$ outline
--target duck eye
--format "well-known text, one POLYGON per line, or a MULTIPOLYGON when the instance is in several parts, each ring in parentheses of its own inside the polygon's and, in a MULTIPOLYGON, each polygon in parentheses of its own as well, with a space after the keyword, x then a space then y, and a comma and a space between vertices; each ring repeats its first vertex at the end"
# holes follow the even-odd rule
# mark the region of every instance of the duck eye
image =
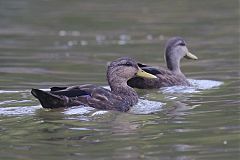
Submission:
POLYGON ((185 46, 185 43, 183 42, 182 42, 177 45, 184 46, 185 46))
POLYGON ((125 66, 133 66, 132 63, 128 62, 127 63, 126 61, 125 66))

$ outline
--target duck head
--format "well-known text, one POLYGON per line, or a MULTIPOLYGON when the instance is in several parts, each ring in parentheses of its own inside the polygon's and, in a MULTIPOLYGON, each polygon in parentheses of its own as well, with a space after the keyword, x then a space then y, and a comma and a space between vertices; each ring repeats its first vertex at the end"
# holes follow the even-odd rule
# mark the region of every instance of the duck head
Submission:
POLYGON ((123 57, 111 62, 108 66, 107 73, 107 79, 112 90, 114 87, 112 86, 127 86, 127 81, 132 78, 136 76, 148 78, 157 78, 157 77, 151 74, 144 71, 138 66, 136 61, 131 58, 127 57, 123 57))
POLYGON ((190 53, 187 47, 187 45, 183 38, 179 37, 175 37, 171 38, 167 41, 165 49, 165 58, 167 65, 168 69, 172 71, 177 73, 181 73, 180 66, 180 61, 183 57, 189 59, 197 60, 198 58, 194 54, 190 53))

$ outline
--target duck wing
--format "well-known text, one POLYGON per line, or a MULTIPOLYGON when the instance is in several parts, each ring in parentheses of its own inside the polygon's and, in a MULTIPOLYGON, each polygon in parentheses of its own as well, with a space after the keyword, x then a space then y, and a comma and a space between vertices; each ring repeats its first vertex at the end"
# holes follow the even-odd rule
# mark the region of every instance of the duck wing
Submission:
POLYGON ((162 67, 158 68, 155 68, 151 66, 144 65, 140 65, 143 70, 154 75, 158 77, 158 79, 148 79, 140 77, 135 77, 131 79, 128 81, 128 85, 134 88, 145 89, 149 89, 165 87, 177 85, 181 85, 188 86, 190 85, 188 81, 186 79, 184 75, 176 74, 171 71, 166 69, 162 67))
POLYGON ((64 90, 68 88, 69 87, 59 87, 55 86, 57 87, 51 87, 50 89, 51 91, 55 91, 64 90))
MULTIPOLYGON (((150 89, 157 88, 157 86, 156 86, 159 80, 157 79, 149 79, 141 77, 135 77, 128 80, 127 84, 132 87, 134 88, 145 89, 150 89)), ((138 63, 138 66, 143 70, 149 73, 158 76, 156 75, 164 74, 163 71, 162 71, 157 68, 144 64, 138 63)))
POLYGON ((159 69, 149 66, 145 67, 142 67, 142 71, 143 70, 149 73, 154 75, 161 74, 161 71, 159 69))
POLYGON ((64 96, 71 97, 75 97, 80 96, 87 95, 89 94, 85 91, 78 88, 73 88, 75 89, 67 90, 66 89, 62 90, 52 91, 52 90, 49 92, 55 95, 64 96))
POLYGON ((102 87, 99 87, 95 85, 82 85, 80 86, 75 86, 66 88, 62 88, 62 90, 53 89, 50 91, 44 91, 37 89, 32 89, 31 93, 34 96, 38 99, 43 107, 44 108, 53 108, 68 107, 80 105, 84 105, 99 109, 108 110, 113 110, 126 111, 130 108, 124 107, 127 106, 126 102, 119 96, 114 94, 110 91, 102 87))
POLYGON ((184 75, 182 75, 174 73, 171 71, 161 67, 159 70, 160 73, 156 75, 158 77, 158 81, 157 86, 158 88, 163 87, 165 87, 177 85, 186 85, 187 87, 188 83, 184 75))
POLYGON ((157 68, 150 66, 149 66, 145 64, 138 63, 138 66, 143 70, 149 73, 154 75, 161 74, 161 73, 158 68, 157 68))
POLYGON ((110 90, 101 87, 97 87, 96 89, 95 87, 93 91, 92 89, 91 95, 87 97, 79 97, 81 102, 82 102, 86 105, 91 106, 91 107, 103 110, 116 110, 120 111, 125 112, 128 110, 129 110, 129 106, 126 102, 122 97, 112 93, 110 90))
POLYGON ((31 92, 33 96, 37 98, 40 102, 43 108, 55 108, 68 107, 80 105, 84 104, 80 101, 75 101, 76 97, 80 97, 89 96, 89 94, 88 92, 77 87, 70 87, 72 88, 67 88, 62 90, 50 91, 45 91, 37 89, 32 89, 31 92))

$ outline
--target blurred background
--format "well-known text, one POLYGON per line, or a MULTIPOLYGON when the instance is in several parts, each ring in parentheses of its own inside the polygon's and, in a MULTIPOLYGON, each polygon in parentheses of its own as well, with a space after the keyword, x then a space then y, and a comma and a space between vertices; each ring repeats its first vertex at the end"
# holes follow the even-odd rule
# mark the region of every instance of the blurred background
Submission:
MULTIPOLYGON (((187 75, 200 70, 212 72, 208 67, 215 70, 214 63, 222 60, 225 64, 227 59, 236 61, 229 64, 237 63, 238 56, 239 28, 239 5, 237 0, 231 0, 227 2, 225 0, 201 1, 192 1, 188 0, 176 1, 139 1, 135 0, 125 1, 113 1, 109 0, 97 1, 78 1, 44 0, 40 1, 28 0, 10 0, 12 1, 0 0, 1 7, 0 14, 1 18, 0 25, 0 56, 1 88, 27 88, 39 85, 42 87, 58 83, 63 84, 95 83, 106 84, 105 77, 105 67, 107 62, 122 56, 130 56, 135 58, 139 61, 156 65, 164 64, 163 53, 164 55, 164 44, 169 37, 176 36, 181 36, 188 42, 188 46, 191 51, 199 57, 200 61, 183 63, 183 68, 190 63, 191 67, 187 67, 183 70, 187 75), (215 61, 209 62, 213 57, 215 61), (199 64, 203 66, 198 68, 199 64)), ((193 77, 202 77, 202 75, 193 75, 193 77)))
POLYGON ((171 0, 140 0, 125 0, 121 1, 105 0, 67 0, 0 0, 0 137, 0 159, 29 159, 90 159, 174 159, 178 160, 207 159, 238 159, 240 146, 239 137, 239 60, 239 8, 239 0, 171 0), (91 83, 106 86, 106 63, 122 56, 130 56, 141 62, 156 66, 160 65, 166 66, 163 58, 165 41, 172 36, 180 36, 185 39, 191 52, 198 56, 198 61, 182 60, 182 69, 188 78, 199 80, 219 81, 224 84, 219 87, 207 90, 202 90, 192 93, 166 93, 161 90, 147 91, 138 90, 140 97, 150 100, 165 103, 163 111, 145 115, 126 114, 111 112, 97 117, 90 114, 65 114, 65 110, 49 111, 38 108, 39 102, 29 94, 29 89, 34 88, 47 88, 51 86, 61 86, 91 83))

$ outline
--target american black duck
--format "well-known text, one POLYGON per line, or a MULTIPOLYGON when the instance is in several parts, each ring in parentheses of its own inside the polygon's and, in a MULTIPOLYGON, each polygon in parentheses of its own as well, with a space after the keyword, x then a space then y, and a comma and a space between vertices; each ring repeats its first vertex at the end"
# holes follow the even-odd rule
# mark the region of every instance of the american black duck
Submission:
POLYGON ((180 60, 184 57, 188 59, 192 59, 195 60, 199 59, 196 56, 189 52, 185 41, 180 37, 173 37, 168 40, 166 44, 165 51, 165 60, 167 65, 167 69, 162 67, 158 68, 154 68, 154 67, 143 64, 138 63, 138 64, 141 69, 158 77, 158 79, 148 79, 141 77, 135 77, 131 79, 128 81, 128 85, 134 88, 147 89, 159 88, 164 87, 179 85, 186 86, 190 86, 190 84, 183 73, 181 72, 180 65, 180 60))
POLYGON ((107 79, 111 89, 111 91, 102 87, 97 86, 92 84, 88 84, 84 85, 68 87, 52 87, 50 91, 45 91, 37 89, 32 89, 31 94, 39 100, 43 108, 55 108, 76 106, 80 105, 84 105, 92 107, 103 110, 115 110, 125 112, 129 110, 131 106, 135 105, 138 101, 138 96, 135 90, 131 87, 127 85, 127 81, 135 76, 138 76, 148 78, 156 78, 156 76, 147 73, 138 67, 137 63, 131 58, 123 57, 111 62, 107 69, 107 79))

